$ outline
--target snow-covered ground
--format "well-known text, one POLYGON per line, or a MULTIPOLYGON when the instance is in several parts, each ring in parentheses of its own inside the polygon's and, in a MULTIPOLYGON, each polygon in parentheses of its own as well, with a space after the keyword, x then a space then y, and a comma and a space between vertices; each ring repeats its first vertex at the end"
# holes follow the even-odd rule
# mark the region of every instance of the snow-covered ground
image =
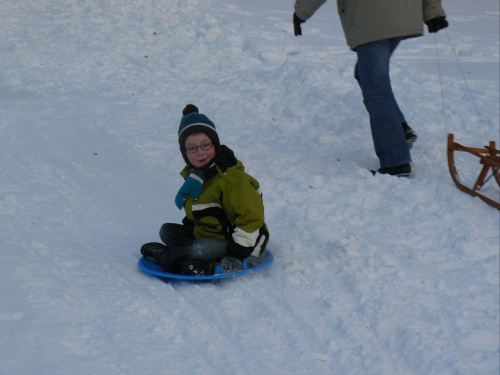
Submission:
MULTIPOLYGON (((303 37, 294 38, 292 24, 293 0, 164 0, 57 0, 49 1, 1 0, 0 15, 0 375, 173 374, 298 374, 491 375, 499 373, 499 211, 457 189, 450 178, 446 158, 446 135, 453 132, 457 142, 478 148, 499 137, 499 4, 497 0, 443 1, 451 25, 446 31, 403 42, 393 58, 393 84, 401 106, 419 138, 412 152, 415 179, 374 176, 366 169, 378 167, 359 90, 352 75, 355 56, 346 46, 333 0, 328 1, 303 27, 303 37), (262 184, 275 262, 264 271, 241 278, 202 283, 179 281, 164 282, 141 272, 137 266, 141 244, 157 240, 161 223, 181 221, 182 213, 174 206, 174 196, 182 181, 178 173, 183 166, 175 137, 183 106, 191 102, 216 123, 221 138, 262 184)), ((457 154, 457 165, 466 183, 472 183, 481 169, 478 161, 457 154)), ((499 189, 490 179, 484 192, 498 200, 499 189)))

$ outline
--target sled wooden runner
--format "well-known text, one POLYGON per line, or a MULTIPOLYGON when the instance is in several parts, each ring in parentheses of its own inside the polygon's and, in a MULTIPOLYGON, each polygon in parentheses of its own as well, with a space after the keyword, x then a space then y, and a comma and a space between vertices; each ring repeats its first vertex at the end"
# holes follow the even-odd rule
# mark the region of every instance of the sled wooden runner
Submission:
POLYGON ((449 132, 448 137, 447 155, 450 174, 456 186, 461 190, 471 195, 479 198, 488 204, 500 210, 500 203, 493 200, 480 193, 480 190, 484 183, 493 176, 500 188, 500 151, 495 148, 495 141, 490 141, 489 146, 484 146, 484 148, 479 148, 467 147, 454 142, 454 135, 449 132), (479 161, 483 166, 475 183, 472 188, 465 186, 461 181, 455 166, 454 153, 455 151, 466 152, 479 158, 479 161), (491 175, 487 176, 491 169, 491 175))

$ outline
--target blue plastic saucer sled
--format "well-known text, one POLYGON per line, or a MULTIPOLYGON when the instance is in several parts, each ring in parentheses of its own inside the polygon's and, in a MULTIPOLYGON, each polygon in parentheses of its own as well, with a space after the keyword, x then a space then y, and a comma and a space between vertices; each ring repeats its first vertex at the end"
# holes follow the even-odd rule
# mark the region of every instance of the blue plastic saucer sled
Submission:
POLYGON ((274 258, 272 254, 268 249, 263 257, 253 257, 249 258, 243 262, 243 268, 242 270, 230 273, 224 273, 221 268, 220 264, 216 265, 214 274, 207 276, 190 276, 182 274, 173 274, 164 271, 161 266, 144 258, 139 259, 139 268, 144 272, 163 278, 168 278, 190 280, 205 280, 226 278, 230 278, 245 275, 249 273, 257 272, 267 267, 272 263, 274 258))

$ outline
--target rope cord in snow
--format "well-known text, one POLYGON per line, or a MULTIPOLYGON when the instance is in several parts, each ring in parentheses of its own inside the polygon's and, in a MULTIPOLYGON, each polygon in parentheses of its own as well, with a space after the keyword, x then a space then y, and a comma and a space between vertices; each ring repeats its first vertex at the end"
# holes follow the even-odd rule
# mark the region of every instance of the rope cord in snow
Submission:
POLYGON ((442 79, 441 66, 437 42, 437 33, 434 33, 434 39, 436 52, 436 56, 438 69, 439 82, 440 86, 440 90, 442 106, 442 111, 446 134, 449 134, 445 109, 444 96, 442 79))
MULTIPOLYGON (((473 95, 459 60, 457 54, 448 34, 447 30, 444 30, 448 40, 448 42, 453 52, 454 57, 463 79, 479 120, 479 122, 482 126, 484 132, 488 140, 490 139, 488 132, 485 126, 483 118, 474 99, 473 95)), ((440 86, 442 105, 445 128, 446 132, 449 133, 446 117, 444 102, 444 97, 442 79, 441 66, 439 57, 439 53, 437 43, 437 33, 435 33, 434 38, 436 49, 436 53, 438 65, 438 69, 440 86)))

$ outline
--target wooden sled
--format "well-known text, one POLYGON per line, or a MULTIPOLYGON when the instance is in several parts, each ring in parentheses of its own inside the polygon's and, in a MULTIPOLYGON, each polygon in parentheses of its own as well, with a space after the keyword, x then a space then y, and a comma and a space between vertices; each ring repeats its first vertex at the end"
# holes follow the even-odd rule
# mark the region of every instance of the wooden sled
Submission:
POLYGON ((495 142, 491 140, 489 146, 484 146, 484 148, 477 148, 467 147, 454 142, 454 135, 450 133, 448 137, 447 155, 450 174, 456 186, 461 190, 475 197, 479 198, 488 204, 500 210, 500 203, 493 200, 480 193, 479 191, 486 181, 493 176, 500 188, 500 151, 495 148, 495 142), (475 183, 472 189, 462 184, 455 166, 454 153, 456 151, 466 152, 479 158, 479 161, 483 166, 475 183), (487 179, 486 177, 491 168, 491 174, 487 179))

